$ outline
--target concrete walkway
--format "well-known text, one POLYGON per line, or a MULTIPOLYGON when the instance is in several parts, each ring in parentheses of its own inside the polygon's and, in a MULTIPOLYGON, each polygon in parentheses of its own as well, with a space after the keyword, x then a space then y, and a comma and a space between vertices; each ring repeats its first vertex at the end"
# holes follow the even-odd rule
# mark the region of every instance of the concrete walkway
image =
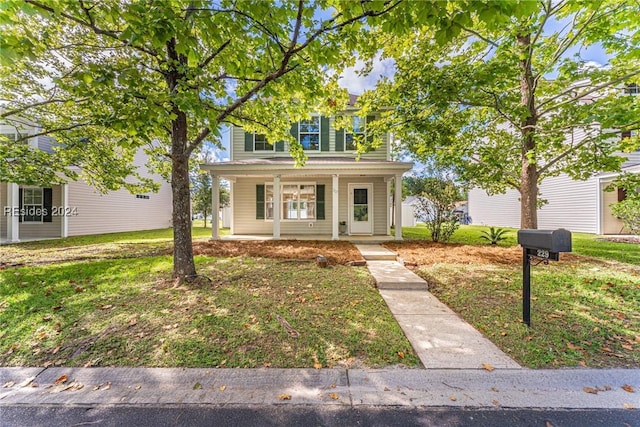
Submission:
POLYGON ((396 254, 379 245, 355 245, 363 256, 384 300, 413 347, 425 368, 432 369, 482 369, 487 364, 495 368, 516 369, 521 367, 483 335, 466 322, 429 292, 427 282, 396 261, 396 254))

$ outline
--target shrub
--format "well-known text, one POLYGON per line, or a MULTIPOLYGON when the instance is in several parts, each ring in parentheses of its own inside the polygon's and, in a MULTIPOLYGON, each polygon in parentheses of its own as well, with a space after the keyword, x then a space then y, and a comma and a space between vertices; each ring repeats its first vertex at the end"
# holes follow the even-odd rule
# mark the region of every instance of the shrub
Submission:
POLYGON ((622 220, 628 230, 634 234, 640 234, 640 199, 636 198, 629 198, 610 206, 613 215, 622 220))
POLYGON ((502 228, 490 227, 489 231, 485 230, 481 231, 481 234, 480 238, 489 241, 491 245, 495 245, 501 241, 503 241, 507 239, 505 236, 508 231, 502 228))

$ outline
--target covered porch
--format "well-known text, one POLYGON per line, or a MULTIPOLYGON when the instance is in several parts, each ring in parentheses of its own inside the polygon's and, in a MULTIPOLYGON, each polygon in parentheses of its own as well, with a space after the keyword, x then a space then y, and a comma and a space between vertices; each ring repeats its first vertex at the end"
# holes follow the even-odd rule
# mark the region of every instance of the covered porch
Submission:
MULTIPOLYGON (((291 157, 246 160, 200 165, 212 175, 212 212, 218 212, 220 178, 230 182, 232 214, 230 228, 231 235, 223 239, 243 239, 253 238, 277 240, 282 239, 372 241, 402 240, 401 226, 402 208, 401 198, 402 174, 411 169, 412 163, 372 160, 357 160, 346 158, 309 158, 303 167, 296 167, 291 157), (395 236, 391 237, 390 203, 392 191, 394 195, 396 226, 395 236)), ((214 223, 212 229, 212 239, 220 239, 218 224, 214 223)))

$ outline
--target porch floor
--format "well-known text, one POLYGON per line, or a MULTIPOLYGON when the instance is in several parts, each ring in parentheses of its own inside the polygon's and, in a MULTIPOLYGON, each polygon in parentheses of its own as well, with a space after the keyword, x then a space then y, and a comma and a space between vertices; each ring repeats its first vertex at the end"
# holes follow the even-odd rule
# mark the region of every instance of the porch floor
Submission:
MULTIPOLYGON (((368 235, 340 235, 338 240, 356 243, 380 243, 392 241, 394 240, 394 236, 368 235)), ((273 235, 226 235, 220 237, 220 240, 227 241, 261 241, 274 240, 273 235)), ((279 240, 315 241, 331 241, 332 239, 330 235, 281 235, 279 240)))

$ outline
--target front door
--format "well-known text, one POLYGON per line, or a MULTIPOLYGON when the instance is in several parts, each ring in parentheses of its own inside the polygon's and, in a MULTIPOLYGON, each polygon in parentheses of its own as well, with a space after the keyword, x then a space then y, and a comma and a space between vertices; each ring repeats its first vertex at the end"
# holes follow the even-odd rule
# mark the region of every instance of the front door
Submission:
POLYGON ((373 188, 373 184, 349 184, 350 191, 349 192, 350 203, 349 207, 350 215, 350 221, 349 228, 350 234, 373 234, 373 209, 372 198, 373 188))

